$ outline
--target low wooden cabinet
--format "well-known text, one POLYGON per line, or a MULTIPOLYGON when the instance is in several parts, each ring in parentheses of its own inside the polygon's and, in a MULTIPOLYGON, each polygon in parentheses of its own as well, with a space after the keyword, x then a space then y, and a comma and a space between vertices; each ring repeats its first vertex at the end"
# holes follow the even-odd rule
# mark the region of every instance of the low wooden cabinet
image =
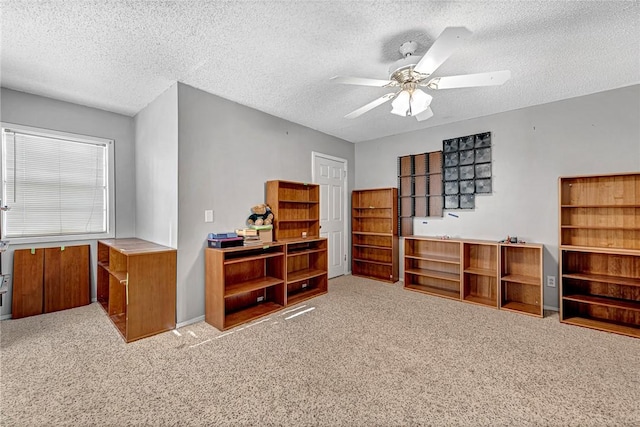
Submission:
POLYGON ((32 249, 20 249, 14 251, 12 318, 18 318, 57 311, 90 304, 89 245, 79 245, 32 249))
POLYGON ((174 329, 176 324, 176 250, 171 248, 134 238, 128 239, 111 239, 98 241, 98 263, 97 294, 99 302, 126 342, 129 342, 174 329))
POLYGON ((543 268, 542 245, 532 244, 504 244, 488 241, 477 240, 445 239, 416 236, 408 236, 404 238, 405 246, 404 263, 405 267, 404 284, 405 289, 416 291, 433 295, 516 312, 541 317, 543 316, 543 299, 542 274, 543 268))

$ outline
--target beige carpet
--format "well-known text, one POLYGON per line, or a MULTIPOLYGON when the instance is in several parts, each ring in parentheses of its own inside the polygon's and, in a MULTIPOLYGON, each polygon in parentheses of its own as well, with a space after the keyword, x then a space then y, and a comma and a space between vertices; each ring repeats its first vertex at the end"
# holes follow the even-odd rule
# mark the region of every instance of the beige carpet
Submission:
POLYGON ((46 315, 0 322, 1 348, 0 424, 8 426, 165 425, 185 426, 234 425, 259 426, 265 425, 394 426, 412 425, 491 426, 640 426, 640 340, 558 323, 557 313, 540 319, 448 300, 403 290, 400 284, 391 285, 347 275, 330 281, 330 293, 294 307, 299 310, 277 313, 261 321, 223 333, 203 322, 179 329, 180 337, 172 331, 126 345, 98 304, 46 315))

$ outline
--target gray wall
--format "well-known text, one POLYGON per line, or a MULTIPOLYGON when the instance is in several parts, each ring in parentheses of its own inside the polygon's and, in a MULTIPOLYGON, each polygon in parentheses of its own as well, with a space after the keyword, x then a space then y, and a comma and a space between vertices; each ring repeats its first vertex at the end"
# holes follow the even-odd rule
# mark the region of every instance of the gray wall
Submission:
MULTIPOLYGON (((131 117, 53 99, 2 88, 0 94, 0 120, 6 122, 115 140, 115 181, 116 237, 130 237, 135 235, 135 213, 136 195, 134 173, 134 123, 131 117)), ((47 247, 56 246, 56 241, 47 244, 29 245, 10 245, 8 250, 2 255, 2 272, 9 275, 12 271, 13 259, 13 250, 18 249, 36 247, 47 247)), ((68 246, 91 243, 92 273, 92 298, 96 297, 95 275, 96 271, 95 259, 96 241, 77 241, 60 243, 68 246)), ((5 296, 0 313, 5 318, 11 311, 11 291, 5 296)))
MULTIPOLYGON (((619 89, 446 125, 356 144, 356 188, 369 188, 397 186, 397 156, 442 150, 442 140, 488 131, 492 132, 493 182, 493 194, 476 196, 476 208, 472 211, 457 210, 453 211, 459 218, 448 216, 414 220, 414 234, 497 240, 509 235, 545 245, 545 275, 558 275, 558 177, 617 172, 636 172, 640 170, 640 85, 619 89)), ((544 304, 548 307, 558 308, 558 289, 545 286, 544 304)), ((432 108, 437 115, 437 100, 432 108)), ((453 90, 447 96, 456 96, 453 90)))
POLYGON ((135 117, 135 174, 137 195, 136 200, 136 237, 171 247, 177 248, 178 224, 178 113, 177 83, 175 84, 142 110, 135 117))
POLYGON ((349 167, 349 192, 354 186, 354 145, 350 143, 215 96, 183 84, 178 84, 179 119, 179 198, 178 275, 177 322, 191 321, 204 316, 204 251, 207 233, 217 231, 230 231, 243 226, 250 213, 250 207, 265 200, 265 181, 278 179, 311 182, 311 152, 315 151, 346 159, 349 167), (214 223, 204 223, 204 212, 207 208, 214 210, 214 223))

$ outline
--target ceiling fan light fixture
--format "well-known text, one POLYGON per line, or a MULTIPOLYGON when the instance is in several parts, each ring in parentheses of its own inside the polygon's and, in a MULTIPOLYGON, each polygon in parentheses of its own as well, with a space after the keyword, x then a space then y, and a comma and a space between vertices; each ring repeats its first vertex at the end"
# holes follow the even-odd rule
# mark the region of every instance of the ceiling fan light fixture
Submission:
POLYGON ((410 102, 410 115, 415 116, 425 111, 429 107, 431 102, 433 98, 420 89, 416 89, 411 93, 410 102))
POLYGON ((411 94, 406 90, 402 90, 396 97, 392 103, 392 109, 391 113, 404 117, 408 116, 410 109, 410 102, 411 94))

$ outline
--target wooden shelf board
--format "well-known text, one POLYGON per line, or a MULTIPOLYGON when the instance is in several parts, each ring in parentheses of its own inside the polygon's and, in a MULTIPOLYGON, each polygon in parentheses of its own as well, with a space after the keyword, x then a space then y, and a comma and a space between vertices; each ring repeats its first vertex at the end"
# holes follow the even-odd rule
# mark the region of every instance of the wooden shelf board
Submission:
POLYGON ((126 283, 127 279, 127 274, 126 272, 114 271, 109 270, 109 273, 113 276, 121 283, 126 283))
POLYGON ((465 297, 464 296, 464 301, 485 306, 493 307, 497 308, 497 300, 475 295, 469 295, 465 297))
MULTIPOLYGON (((265 253, 252 256, 246 256, 237 258, 233 258, 225 260, 224 263, 225 265, 248 262, 258 260, 284 256, 284 252, 271 252, 269 253, 265 253)), ((249 248, 254 249, 260 250, 262 245, 257 245, 249 248)), ((270 245, 267 242, 266 246, 270 245)))
POLYGON ((317 204, 320 202, 318 201, 310 201, 296 200, 292 200, 286 199, 288 200, 279 199, 278 202, 281 203, 301 204, 317 204))
POLYGON ((640 256, 640 249, 610 248, 612 247, 600 247, 574 246, 565 244, 561 244, 560 249, 562 250, 578 252, 603 253, 605 254, 628 255, 640 256))
POLYGON ((524 284, 528 285, 537 286, 541 286, 541 278, 533 276, 519 275, 513 274, 509 274, 501 277, 501 281, 524 284))
POLYGON ((225 292, 225 298, 244 293, 266 288, 271 286, 275 286, 284 283, 285 280, 267 276, 256 279, 250 280, 243 282, 231 285, 226 287, 225 292))
POLYGON ((456 282, 460 282, 460 275, 456 273, 451 273, 443 272, 435 270, 421 269, 406 269, 405 273, 417 275, 422 276, 436 278, 456 282))
POLYGON ((292 257, 311 254, 316 253, 325 252, 328 250, 325 248, 314 248, 310 249, 289 251, 287 254, 287 257, 292 257))
POLYGON ((575 295, 571 295, 563 296, 563 300, 575 301, 576 302, 621 309, 637 311, 640 311, 640 301, 624 300, 612 298, 588 295, 573 294, 575 295))
POLYGON ((352 218, 357 219, 374 219, 378 220, 382 219, 386 220, 390 220, 394 219, 388 216, 361 216, 353 215, 352 218))
POLYGON ((456 300, 460 300, 460 295, 459 291, 454 291, 447 289, 438 288, 425 285, 413 284, 410 283, 408 284, 405 283, 404 288, 410 290, 428 294, 447 298, 456 300))
POLYGON ((628 286, 633 286, 640 287, 640 278, 629 278, 617 276, 602 275, 594 274, 572 273, 568 273, 561 276, 566 279, 574 279, 586 281, 591 281, 605 283, 609 283, 628 286))
POLYGON ((561 208, 640 208, 640 204, 635 204, 630 204, 577 204, 565 205, 561 205, 561 208))
POLYGON ((355 273, 352 272, 352 276, 357 277, 361 277, 370 279, 378 281, 381 281, 389 283, 394 283, 397 281, 392 280, 387 277, 384 277, 372 275, 367 275, 355 273))
POLYGON ((405 258, 420 260, 429 261, 433 261, 445 263, 456 264, 460 264, 460 259, 457 257, 452 257, 426 253, 411 255, 405 255, 405 258))
POLYGON ((125 340, 126 342, 126 313, 119 313, 121 314, 117 314, 109 316, 112 322, 116 327, 122 336, 125 340))
POLYGON ((314 222, 319 221, 319 218, 306 218, 304 219, 281 219, 275 220, 279 223, 290 223, 309 222, 314 222))
POLYGON ((109 268, 109 263, 107 262, 99 261, 98 260, 97 265, 107 270, 108 272, 109 268))
POLYGON ((637 327, 625 325, 607 321, 582 317, 570 317, 561 320, 561 322, 573 325, 581 326, 604 331, 617 333, 633 337, 640 338, 640 326, 637 327))
POLYGON ((352 234, 355 235, 360 235, 375 236, 379 236, 390 237, 394 236, 392 232, 387 233, 379 232, 368 232, 356 231, 352 231, 352 234))
POLYGON ((493 277, 497 277, 497 270, 479 268, 473 267, 469 267, 465 269, 464 268, 464 273, 466 273, 485 276, 493 277))
POLYGON ((240 324, 245 323, 270 314, 277 311, 281 310, 284 306, 273 302, 264 302, 254 306, 226 315, 224 322, 224 330, 240 324))
POLYGON ((309 279, 320 276, 324 274, 328 274, 326 270, 312 269, 303 269, 305 270, 300 270, 288 273, 287 282, 291 283, 309 279))
POLYGON ((363 210, 382 209, 393 209, 393 207, 391 206, 375 206, 370 205, 366 206, 352 206, 352 209, 357 210, 363 210))
POLYGON ((372 245, 360 244, 354 243, 353 245, 354 247, 367 248, 385 250, 390 250, 394 249, 392 247, 378 246, 372 245))
POLYGON ((287 306, 294 305, 311 298, 327 293, 328 291, 317 288, 309 288, 311 289, 306 289, 292 293, 288 294, 287 299, 287 306))
POLYGON ((390 266, 392 265, 392 261, 385 262, 383 261, 371 260, 355 258, 352 260, 355 262, 361 262, 365 263, 381 265, 386 266, 390 266))
POLYGON ((500 309, 537 316, 538 318, 543 316, 542 308, 538 305, 528 304, 520 302, 513 301, 509 301, 501 305, 500 309))
POLYGON ((108 300, 102 299, 98 299, 99 304, 100 304, 104 311, 108 313, 108 300))
POLYGON ((626 231, 640 231, 640 227, 635 226, 631 227, 627 227, 621 226, 622 227, 600 226, 589 226, 567 225, 562 225, 561 228, 564 229, 573 229, 596 230, 610 230, 617 231, 615 230, 626 231))

